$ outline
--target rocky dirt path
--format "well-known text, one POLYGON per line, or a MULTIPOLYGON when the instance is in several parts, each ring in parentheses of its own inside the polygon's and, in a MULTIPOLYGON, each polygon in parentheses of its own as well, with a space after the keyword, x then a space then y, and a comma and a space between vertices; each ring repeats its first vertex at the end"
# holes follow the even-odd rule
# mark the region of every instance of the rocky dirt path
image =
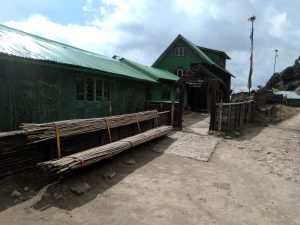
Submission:
MULTIPOLYGON (((114 158, 106 162, 67 178, 37 193, 33 193, 22 201, 11 203, 10 192, 15 189, 21 190, 23 196, 27 196, 22 189, 25 184, 16 184, 0 193, 0 225, 26 225, 83 224, 87 225, 112 224, 158 224, 162 225, 185 224, 255 225, 259 224, 268 225, 275 224, 296 225, 300 224, 300 186, 299 182, 300 136, 300 113, 298 115, 278 125, 264 128, 250 127, 248 132, 238 139, 219 140, 211 161, 205 162, 171 154, 165 154, 149 150, 151 146, 145 145, 114 158), (70 191, 70 187, 87 182, 92 187, 80 196, 70 191), (103 175, 112 171, 117 174, 111 179, 103 179, 103 175), (137 162, 130 165, 123 162, 133 158, 137 162)), ((193 128, 204 128, 201 122, 193 128)), ((187 127, 193 127, 192 123, 187 127)), ((196 136, 201 139, 201 135, 196 136)))

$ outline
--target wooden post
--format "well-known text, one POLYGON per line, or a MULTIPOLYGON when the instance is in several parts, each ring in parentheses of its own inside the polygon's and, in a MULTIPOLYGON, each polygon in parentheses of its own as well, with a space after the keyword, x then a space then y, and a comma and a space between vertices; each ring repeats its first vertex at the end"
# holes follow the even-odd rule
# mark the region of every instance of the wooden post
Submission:
POLYGON ((55 123, 54 122, 55 132, 56 139, 57 149, 57 157, 60 158, 61 158, 61 150, 60 135, 59 128, 57 124, 55 123))
POLYGON ((223 107, 222 100, 219 104, 219 116, 218 127, 218 131, 221 131, 222 129, 222 115, 223 107))
POLYGON ((109 116, 112 116, 112 108, 111 99, 109 102, 109 116))
POLYGON ((136 120, 138 128, 139 133, 141 133, 141 130, 139 120, 138 114, 134 114, 136 115, 136 120))
POLYGON ((179 81, 180 89, 179 98, 178 115, 179 116, 178 121, 178 127, 181 131, 182 127, 182 123, 183 119, 182 120, 183 108, 184 99, 185 87, 186 83, 184 78, 181 78, 179 81))
POLYGON ((171 108, 171 125, 173 128, 174 116, 174 109, 175 111, 174 101, 172 101, 171 108))
POLYGON ((110 144, 112 141, 112 137, 109 125, 107 117, 106 116, 105 120, 108 132, 109 136, 110 144))
POLYGON ((228 131, 229 131, 233 130, 231 128, 231 105, 229 105, 228 108, 228 131))

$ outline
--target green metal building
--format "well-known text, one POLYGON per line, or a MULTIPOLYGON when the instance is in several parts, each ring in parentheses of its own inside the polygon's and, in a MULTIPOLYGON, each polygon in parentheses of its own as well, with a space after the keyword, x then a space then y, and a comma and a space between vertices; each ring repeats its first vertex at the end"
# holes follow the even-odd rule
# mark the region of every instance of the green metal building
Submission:
POLYGON ((127 59, 116 56, 112 57, 116 59, 117 59, 124 64, 129 66, 146 75, 156 81, 158 82, 154 83, 149 83, 148 88, 149 97, 147 98, 153 101, 174 101, 178 100, 176 83, 179 79, 179 77, 165 70, 160 69, 144 65, 127 59))
POLYGON ((179 34, 175 39, 158 58, 152 65, 154 67, 167 70, 172 73, 173 73, 179 77, 185 76, 186 74, 195 75, 193 82, 187 82, 187 89, 184 106, 190 106, 193 111, 209 110, 212 95, 216 95, 216 100, 225 102, 229 100, 230 95, 231 77, 235 77, 226 69, 226 60, 231 59, 225 52, 198 46, 179 34), (213 86, 211 80, 217 80, 218 84, 213 86), (205 81, 201 78, 206 77, 205 81))
MULTIPOLYGON (((132 62, 126 63, 121 60, 107 57, 44 38, 23 32, 15 29, 0 25, 0 131, 16 130, 21 123, 39 123, 78 118, 88 118, 136 112, 145 110, 145 103, 149 98, 149 87, 153 87, 152 95, 157 99, 162 99, 161 93, 154 91, 160 87, 166 83, 171 87, 178 77, 166 71, 155 69, 132 62)), ((171 88, 167 97, 171 100, 171 88)))

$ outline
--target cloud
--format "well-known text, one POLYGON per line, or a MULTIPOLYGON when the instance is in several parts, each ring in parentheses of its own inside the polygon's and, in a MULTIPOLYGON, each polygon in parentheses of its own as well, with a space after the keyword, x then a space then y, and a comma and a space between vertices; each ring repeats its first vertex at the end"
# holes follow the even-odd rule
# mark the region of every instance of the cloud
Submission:
POLYGON ((51 39, 74 46, 106 55, 112 55, 112 50, 111 46, 115 46, 118 41, 113 34, 104 29, 100 29, 94 26, 88 25, 83 26, 83 25, 72 24, 62 25, 51 21, 47 18, 41 15, 33 14, 27 20, 19 22, 13 21, 6 22, 5 25, 12 27, 31 33, 50 39, 51 39))
POLYGON ((248 0, 166 0, 162 1, 144 0, 130 0, 126 1, 118 0, 86 0, 85 4, 81 6, 82 13, 89 15, 87 20, 80 23, 74 22, 62 23, 54 22, 51 17, 46 17, 39 14, 33 14, 23 21, 5 21, 6 25, 10 26, 85 49, 109 56, 118 55, 150 65, 176 37, 180 33, 195 43, 199 45, 226 51, 232 58, 227 64, 227 68, 238 78, 231 80, 234 90, 246 89, 249 68, 250 24, 246 19, 254 13, 257 17, 255 24, 255 36, 253 87, 259 84, 264 84, 273 72, 274 54, 274 48, 279 49, 279 55, 277 67, 279 71, 292 64, 294 60, 300 53, 299 43, 300 39, 300 22, 297 18, 300 5, 299 0, 291 0, 287 3, 279 0, 270 1, 248 0))

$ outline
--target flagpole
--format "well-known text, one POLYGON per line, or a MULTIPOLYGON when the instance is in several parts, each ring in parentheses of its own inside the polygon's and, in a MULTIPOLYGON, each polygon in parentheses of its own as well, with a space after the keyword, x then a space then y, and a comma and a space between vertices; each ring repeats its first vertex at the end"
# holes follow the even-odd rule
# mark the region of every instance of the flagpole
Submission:
POLYGON ((252 17, 248 18, 248 21, 251 21, 251 26, 252 24, 250 37, 251 43, 251 48, 250 63, 250 67, 248 81, 249 97, 250 100, 250 93, 252 85, 252 81, 253 65, 253 58, 254 42, 254 22, 256 18, 254 15, 252 17))

